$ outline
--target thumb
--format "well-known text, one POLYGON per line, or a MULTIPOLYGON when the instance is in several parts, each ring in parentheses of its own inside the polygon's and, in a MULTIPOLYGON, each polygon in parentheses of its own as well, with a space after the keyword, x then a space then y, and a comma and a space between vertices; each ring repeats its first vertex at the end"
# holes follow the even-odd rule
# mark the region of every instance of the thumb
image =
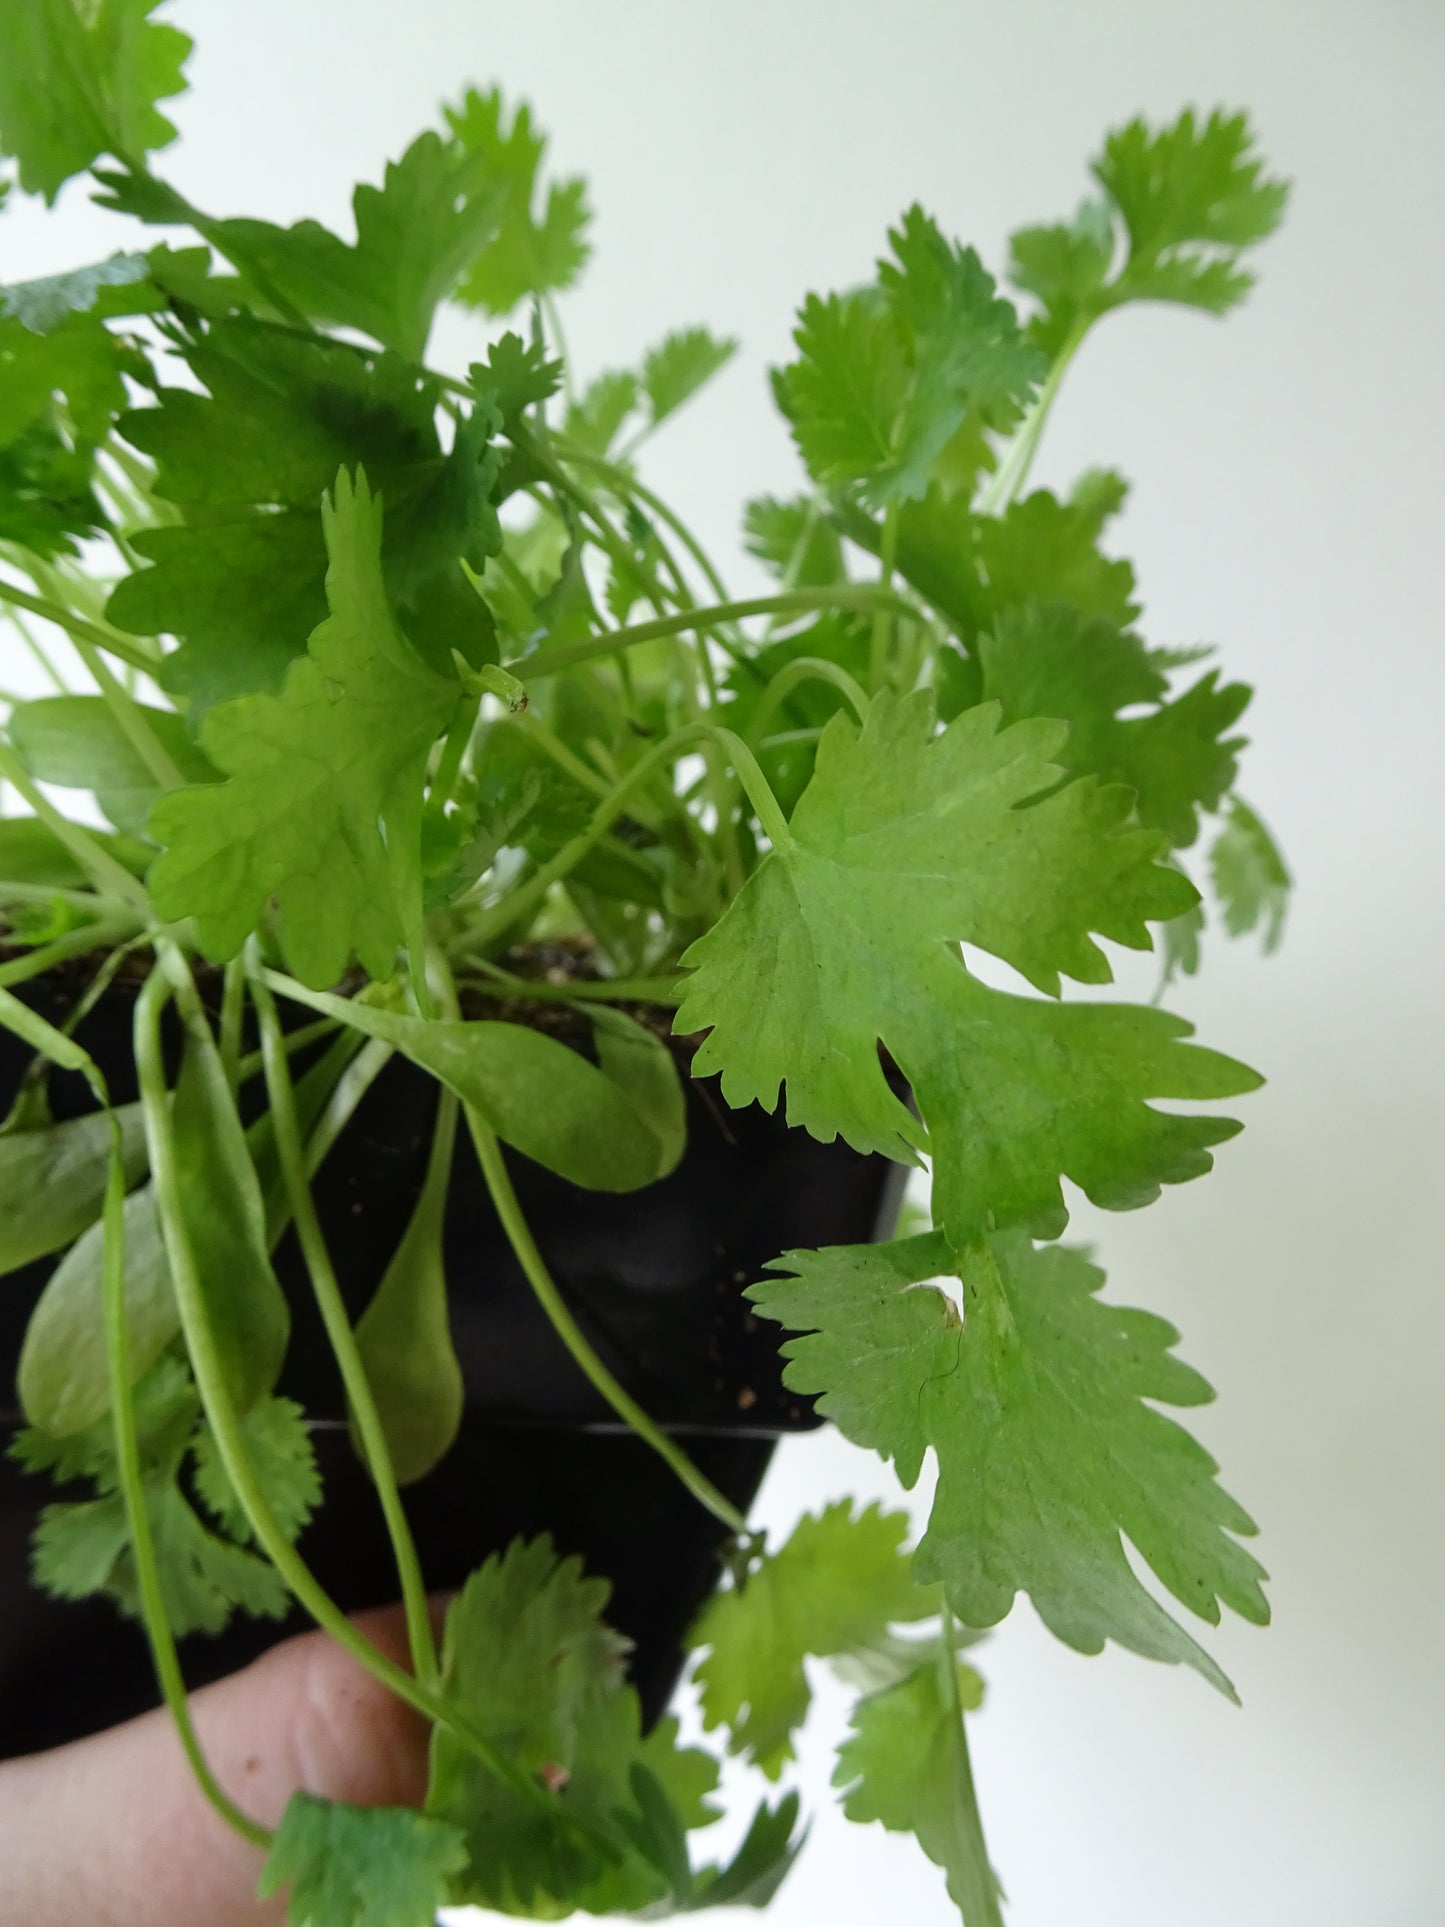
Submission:
MULTIPOLYGON (((160 1709, 112 1730, 48 1753, 0 1764, 0 1920, 24 1921, 27 1927, 255 1927, 284 1920, 284 1899, 259 1903, 255 1891, 264 1856, 227 1827, 197 1789, 167 1710, 160 1709)), ((192 1696, 190 1704, 200 1744, 220 1784, 241 1809, 267 1827, 274 1827, 294 1790, 358 1804, 417 1806, 426 1786, 427 1725, 326 1635, 315 1631, 287 1641, 244 1670, 192 1696)), ((404 1621, 399 1606, 357 1616, 357 1627, 396 1663, 407 1665, 404 1621)))

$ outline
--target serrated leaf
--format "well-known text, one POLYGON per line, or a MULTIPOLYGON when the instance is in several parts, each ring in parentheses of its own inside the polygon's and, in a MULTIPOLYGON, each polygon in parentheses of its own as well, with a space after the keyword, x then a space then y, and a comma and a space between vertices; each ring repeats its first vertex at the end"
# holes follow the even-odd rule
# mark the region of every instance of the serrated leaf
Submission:
POLYGON ((910 1528, 906 1516, 870 1506, 855 1516, 852 1501, 843 1501, 802 1519, 784 1545, 731 1590, 713 1595, 691 1631, 689 1644, 706 1652, 695 1670, 705 1727, 729 1726, 731 1751, 743 1754, 774 1780, 793 1754, 793 1735, 806 1716, 811 1696, 804 1669, 805 1657, 831 1658, 881 1641, 892 1624, 933 1616, 941 1604, 935 1591, 915 1585, 909 1558, 901 1548, 910 1528))
POLYGON ((458 1826, 466 1836, 469 1866, 455 1898, 476 1904, 549 1916, 580 1906, 598 1912, 638 1908, 666 1897, 679 1870, 656 1865, 649 1852, 671 1853, 678 1831, 712 1817, 698 1796, 712 1785, 710 1762, 677 1747, 673 1720, 643 1740, 636 1693, 622 1682, 626 1645, 601 1619, 609 1591, 606 1581, 585 1577, 578 1559, 559 1560, 549 1539, 514 1543, 471 1577, 448 1613, 442 1691, 510 1764, 551 1795, 530 1800, 439 1725, 434 1735, 427 1811, 458 1826), (638 1805, 638 1766, 673 1816, 663 1828, 638 1805))
POLYGON ((1029 603, 1000 613, 978 643, 983 695, 1000 703, 1006 721, 1049 714, 1069 723, 1069 735, 1059 757, 1071 771, 1126 785, 1135 792, 1139 821, 1166 834, 1174 848, 1187 848, 1197 837, 1200 811, 1215 811, 1234 778, 1244 738, 1228 735, 1253 693, 1243 684, 1220 685, 1217 671, 1210 672, 1175 698, 1155 657, 1136 636, 1121 631, 1108 619, 1091 619, 1064 603, 1029 603))
POLYGON ((276 288, 312 320, 356 328, 415 363, 423 358, 436 309, 493 244, 499 221, 505 218, 506 198, 484 164, 453 141, 428 130, 416 138, 397 161, 387 162, 381 187, 359 184, 352 198, 357 240, 350 244, 310 219, 285 229, 251 219, 217 222, 216 241, 250 278, 263 300, 276 288))
POLYGON ((475 394, 493 400, 506 426, 510 427, 526 409, 548 400, 562 384, 562 361, 548 358, 542 343, 525 344, 517 333, 507 332, 491 345, 485 362, 472 363, 468 375, 475 394))
POLYGON ((845 579, 841 540, 820 503, 805 497, 786 502, 771 497, 757 497, 747 504, 744 517, 745 545, 788 587, 827 586, 845 579))
POLYGON ((575 178, 550 184, 538 210, 538 176, 546 138, 533 130, 529 108, 523 103, 509 121, 500 92, 494 90, 484 95, 470 90, 458 109, 448 109, 446 117, 455 142, 474 163, 496 199, 497 215, 493 236, 473 260, 455 295, 460 302, 498 316, 510 313, 525 297, 557 292, 571 285, 589 255, 586 232, 591 220, 583 181, 575 178))
POLYGON ((1212 887, 1223 909, 1225 928, 1231 936, 1239 936, 1259 928, 1264 954, 1271 954, 1281 941, 1292 880, 1280 853, 1262 822, 1242 800, 1233 798, 1225 824, 1211 849, 1209 862, 1212 887))
POLYGON ((563 434, 584 451, 599 456, 607 454, 628 417, 638 404, 641 391, 637 376, 629 370, 606 371, 594 379, 577 401, 567 408, 563 424, 563 434))
POLYGON ((0 14, 0 149, 18 158, 21 187, 52 202, 63 182, 88 168, 103 153, 128 162, 170 142, 177 132, 155 103, 184 90, 183 66, 193 43, 180 29, 153 21, 160 0, 98 0, 84 6, 75 0, 10 0, 0 14))
POLYGON ((828 492, 856 492, 869 507, 885 507, 923 495, 938 457, 970 416, 991 427, 1007 427, 1016 420, 1046 366, 1040 353, 1021 336, 1012 306, 1001 297, 973 251, 951 246, 921 209, 914 206, 890 235, 894 258, 880 263, 875 286, 846 295, 809 296, 802 307, 794 337, 799 359, 774 374, 775 394, 811 475, 828 492))
POLYGON ((733 339, 716 337, 707 328, 695 327, 668 334, 658 346, 646 352, 640 377, 654 426, 676 411, 719 372, 736 351, 737 343, 733 339))
POLYGON ((1205 1381, 1171 1354, 1178 1334, 1161 1319, 1099 1302, 1103 1274, 1077 1249, 1035 1246, 1016 1233, 956 1252, 938 1232, 899 1243, 787 1254, 775 1267, 795 1275, 754 1285, 748 1294, 766 1315, 807 1336, 787 1340, 785 1383, 820 1397, 820 1408, 851 1439, 894 1459, 905 1486, 915 1483, 928 1450, 937 1454, 939 1481, 927 1532, 914 1559, 919 1577, 942 1581, 958 1617, 972 1627, 996 1624, 1023 1589, 1055 1635, 1082 1652, 1098 1652, 1109 1638, 1145 1656, 1189 1663, 1228 1693, 1231 1689, 1216 1664, 1136 1580, 1122 1547, 1125 1534, 1175 1597, 1213 1625, 1223 1602, 1255 1624, 1268 1619, 1260 1566, 1233 1536, 1255 1531, 1249 1516, 1217 1485, 1210 1455, 1155 1405, 1198 1405, 1213 1396, 1205 1381), (948 1275, 962 1279, 964 1316, 945 1292, 919 1287, 948 1275))
MULTIPOLYGON (((290 1604, 288 1592, 271 1564, 202 1524, 178 1482, 195 1434, 200 1405, 187 1371, 173 1359, 162 1359, 136 1384, 134 1397, 145 1493, 168 1621, 178 1637, 191 1632, 219 1633, 237 1609, 257 1617, 280 1617, 290 1604)), ((140 1617, 139 1592, 115 1457, 113 1425, 108 1415, 79 1432, 60 1440, 33 1429, 17 1435, 11 1453, 30 1472, 51 1471, 58 1480, 89 1479, 101 1494, 96 1500, 55 1503, 42 1512, 33 1541, 32 1564, 36 1584, 60 1598, 106 1595, 130 1618, 140 1617)), ((267 1495, 285 1505, 285 1488, 267 1495)))
POLYGON ((1023 1224, 1054 1236, 1064 1223, 1059 1177, 1068 1175, 1099 1203, 1122 1209, 1209 1167, 1205 1148, 1237 1130, 1229 1120, 1161 1115, 1143 1102, 1147 1096, 1222 1096, 1254 1087, 1254 1074, 1212 1053, 1180 1046, 1189 1028, 1161 1012, 1106 1004, 1058 1005, 992 990, 961 966, 955 946, 968 941, 1011 965, 1052 996, 1063 972, 1084 981, 1107 982, 1110 971, 1089 930, 1136 948, 1148 947, 1147 922, 1179 913, 1194 898, 1186 879, 1155 862, 1163 847, 1154 833, 1124 830, 1130 795, 1086 781, 1055 790, 1061 732, 1039 721, 999 731, 992 706, 968 711, 935 738, 929 699, 920 694, 900 703, 877 698, 861 736, 840 716, 824 731, 813 780, 793 815, 788 841, 768 855, 717 925, 683 956, 693 973, 675 1022, 680 1032, 710 1029, 694 1060, 698 1076, 720 1069, 726 1101, 774 1108, 785 1081, 789 1122, 903 1159, 932 1144, 937 1218, 963 1244, 989 1226, 1023 1224), (912 1084, 921 1123, 890 1088, 879 1061, 880 1040, 912 1084))
POLYGON ((1000 1927, 1002 1890, 990 1866, 980 1824, 958 1708, 934 1664, 917 1670, 899 1684, 861 1700, 852 1713, 852 1735, 840 1749, 834 1784, 842 1788, 845 1817, 857 1823, 880 1822, 886 1829, 913 1833, 928 1858, 947 1872, 949 1895, 959 1908, 965 1927, 1000 1927))
MULTIPOLYGON (((273 1517, 288 1539, 295 1541, 321 1500, 321 1482, 303 1408, 290 1399, 267 1396, 254 1405, 240 1420, 246 1459, 266 1494, 273 1517)), ((249 1545, 254 1535, 225 1466, 209 1424, 203 1422, 193 1441, 195 1491, 226 1533, 240 1545, 249 1545)))
POLYGON ((465 1847, 457 1828, 405 1809, 360 1807, 327 1801, 299 1790, 290 1797, 256 1889, 264 1900, 290 1885, 287 1914, 290 1927, 434 1927, 437 1912, 450 1898, 450 1879, 465 1867, 465 1847))
POLYGON ((146 286, 149 264, 146 256, 116 252, 105 261, 68 272, 0 286, 0 317, 12 316, 33 332, 42 335, 52 332, 71 314, 91 312, 101 306, 102 312, 142 312, 157 304, 155 290, 130 296, 106 299, 102 291, 146 286))
POLYGON ((291 666, 281 695, 245 696, 209 712, 201 745, 230 782, 167 795, 151 814, 151 833, 166 846, 149 876, 153 899, 164 917, 195 917, 201 948, 216 960, 236 956, 269 897, 278 900, 280 942, 290 968, 304 983, 335 983, 354 952, 375 978, 391 976, 398 947, 421 918, 420 822, 427 757, 458 699, 458 685, 430 672, 396 629, 381 580, 381 508, 360 474, 355 485, 343 469, 324 508, 330 616, 312 635, 306 656, 291 666))

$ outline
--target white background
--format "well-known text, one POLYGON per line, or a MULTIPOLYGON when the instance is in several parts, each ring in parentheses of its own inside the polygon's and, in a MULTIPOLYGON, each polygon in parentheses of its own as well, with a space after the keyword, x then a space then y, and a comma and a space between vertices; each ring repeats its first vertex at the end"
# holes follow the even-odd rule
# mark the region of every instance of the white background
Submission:
MULTIPOLYGON (((1197 1425, 1263 1529, 1277 1618, 1267 1633, 1231 1624, 1209 1639, 1245 1700, 1236 1712, 1193 1677, 1112 1653, 1089 1661, 1053 1645, 1022 1606, 982 1652, 991 1695, 975 1726, 975 1769, 1014 1927, 1429 1927, 1445 1919, 1445 1670, 1439 1621, 1445 1588, 1440 1217, 1442 658, 1440 626, 1445 17, 1429 0, 1105 0, 965 6, 910 0, 476 4, 450 0, 252 0, 238 7, 181 2, 173 16, 201 37, 170 172, 210 210, 344 221, 349 182, 374 175, 466 80, 500 80, 554 130, 556 163, 592 177, 598 257, 565 316, 582 372, 632 358, 667 326, 703 320, 744 340, 737 362, 658 447, 648 473, 729 559, 744 496, 794 485, 794 458, 765 392, 799 296, 865 276, 888 223, 915 197, 997 264, 1010 227, 1071 212, 1102 130, 1138 110, 1170 116, 1186 101, 1248 104, 1297 196, 1249 308, 1225 325, 1169 309, 1111 318, 1072 371, 1037 478, 1062 484, 1091 462, 1120 465, 1138 487, 1120 541, 1138 563, 1152 641, 1222 643, 1226 669, 1260 685, 1242 788, 1281 837, 1299 881, 1287 946, 1273 962, 1212 940, 1205 981, 1174 999, 1213 1042, 1269 1074, 1216 1175, 1131 1218, 1078 1214, 1109 1266, 1115 1295, 1167 1313, 1222 1396, 1197 1425)), ((838 1707, 829 1695, 803 1763, 814 1836, 773 1917, 779 1926, 950 1920, 940 1877, 907 1842, 843 1826, 825 1784, 838 1707)), ((72 265, 125 241, 71 189, 54 223, 21 206, 0 223, 0 280, 72 265)), ((887 1491, 887 1476, 834 1440, 789 1446, 764 1496, 769 1523, 851 1489, 887 1491)), ((474 343, 468 323, 450 318, 435 346, 459 362, 474 343)))

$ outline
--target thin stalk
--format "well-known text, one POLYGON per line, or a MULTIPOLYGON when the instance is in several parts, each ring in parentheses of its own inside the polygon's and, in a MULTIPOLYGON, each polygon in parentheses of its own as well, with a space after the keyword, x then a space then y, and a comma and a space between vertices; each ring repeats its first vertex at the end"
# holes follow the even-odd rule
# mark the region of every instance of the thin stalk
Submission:
POLYGON ((618 978, 602 980, 580 980, 564 984, 555 984, 543 979, 521 978, 482 958, 464 960, 469 966, 481 972, 487 981, 476 982, 473 987, 481 994, 501 998, 527 998, 568 1003, 578 1001, 610 1001, 651 1004, 672 1008, 681 1001, 686 980, 682 976, 618 978))
POLYGON ((372 1084, 394 1054, 393 1047, 377 1039, 369 1039, 358 1051, 339 1078, 306 1146, 305 1168, 308 1179, 313 1177, 340 1136, 372 1084))
POLYGON ((712 629, 721 621, 775 613, 805 614, 830 610, 883 610, 913 618, 914 610, 902 597, 875 584, 853 584, 785 592, 678 612, 643 623, 613 630, 603 636, 511 661, 501 666, 524 681, 535 681, 578 663, 685 631, 712 629))
POLYGON ((839 665, 823 658, 801 657, 786 665, 770 683, 751 720, 748 741, 756 743, 764 739, 766 725, 796 687, 809 681, 820 681, 830 684, 842 693, 862 723, 866 719, 870 705, 869 697, 853 677, 839 665))
POLYGON ((260 1027, 267 1087, 279 1161, 290 1200, 292 1215, 314 1293, 338 1367, 390 1536, 400 1580, 414 1671, 424 1686, 435 1685, 439 1669, 425 1586, 411 1531, 403 1507, 383 1427, 337 1281, 306 1174, 306 1159, 280 1022, 272 993, 258 974, 251 976, 251 992, 260 1027))
POLYGON ((607 1369, 585 1338, 557 1287, 533 1239, 513 1187, 496 1136, 473 1108, 466 1107, 468 1126, 493 1203, 514 1252, 544 1312, 570 1354, 591 1383, 623 1421, 664 1460, 695 1499, 740 1538, 748 1533, 747 1519, 637 1404, 607 1369))
POLYGON ((244 964, 238 956, 226 965, 223 978, 222 1004, 220 1016, 219 1053, 233 1097, 240 1083, 240 1050, 244 1018, 246 987, 244 964))
POLYGON ((69 687, 40 642, 21 618, 16 608, 10 607, 6 612, 8 618, 19 634, 35 661, 60 694, 70 694, 69 687))
POLYGON ((185 788, 186 779, 151 727, 141 707, 113 674, 97 649, 82 637, 73 637, 73 644, 84 665, 93 678, 123 734, 162 789, 185 788))
POLYGON ((54 623, 72 637, 84 640, 148 674, 156 667, 158 657, 145 651, 141 646, 75 613, 56 601, 29 593, 0 576, 0 599, 54 623))
POLYGON ((521 1772, 459 1710, 386 1656, 352 1624, 321 1587, 280 1526, 248 1456, 239 1415, 231 1398, 215 1334, 210 1324, 180 1205, 169 1097, 161 1051, 159 1015, 172 990, 190 981, 181 953, 167 945, 178 980, 173 987, 161 970, 152 974, 136 1003, 135 1053, 153 1179, 176 1299, 197 1389, 222 1462, 258 1544, 305 1611, 359 1663, 406 1704, 429 1721, 443 1723, 491 1769, 533 1803, 552 1811, 555 1805, 540 1784, 521 1772))
POLYGON ((480 713, 481 695, 477 694, 461 702, 446 735, 437 769, 430 786, 428 808, 434 817, 441 817, 452 798, 480 713))
POLYGON ((965 1717, 959 1686, 955 1623, 946 1602, 943 1606, 939 1658, 945 1695, 955 1720, 954 1791, 959 1810, 958 1818, 968 1844, 968 1858, 977 1868, 976 1907, 965 1907, 970 1927, 1004 1927, 999 1888, 991 1868, 978 1805, 967 1740, 965 1717))
POLYGON ((979 504, 982 514, 1000 514, 1016 498, 1028 476, 1048 418, 1064 376, 1092 324, 1093 316, 1085 316, 1076 323, 1061 345, 1048 374, 979 504))
POLYGON ((630 474, 605 458, 593 455, 558 437, 553 437, 553 445, 564 460, 576 466, 590 468, 602 474, 616 493, 633 497, 664 523, 683 545, 720 604, 728 601, 728 590, 720 574, 702 544, 666 501, 630 474))
MULTIPOLYGON (((333 1019, 323 1018, 286 1034, 285 1043, 288 1055, 295 1055, 312 1044, 335 1034, 341 1026, 333 1019)), ((264 1054, 258 1049, 239 1058, 237 1065, 237 1084, 245 1083, 264 1069, 264 1054)))
MULTIPOLYGON (((886 610, 880 606, 874 610, 870 651, 870 685, 876 692, 884 687, 888 679, 889 658, 893 639, 893 625, 886 610)), ((895 566, 899 528, 898 508, 894 505, 889 507, 884 517, 881 540, 879 587, 886 591, 890 590, 895 566)))
POLYGON ((186 1687, 167 1613, 145 1492, 137 1432, 129 1354, 124 1286, 124 1208, 126 1185, 117 1132, 116 1152, 112 1159, 104 1208, 103 1303, 112 1413, 119 1480, 130 1535, 142 1618, 156 1676, 192 1773, 205 1799, 229 1827, 257 1848, 270 1850, 272 1834, 238 1807, 223 1790, 209 1766, 191 1719, 186 1687))
POLYGON ((560 318, 554 299, 550 295, 544 294, 537 298, 546 331, 562 364, 563 388, 563 398, 569 408, 575 403, 575 390, 572 363, 560 318))
POLYGON ((105 894, 121 900, 141 913, 142 922, 150 918, 150 902, 143 885, 80 826, 73 823, 54 807, 33 782, 23 764, 7 744, 0 743, 0 772, 55 834, 105 894))
POLYGON ((68 932, 63 936, 0 965, 0 987, 26 981, 72 958, 121 943, 134 934, 133 920, 122 925, 113 922, 99 921, 68 932))
POLYGON ((115 920, 123 910, 131 916, 133 928, 141 922, 128 902, 99 891, 17 881, 0 878, 0 906, 10 903, 61 903, 93 914, 99 910, 105 911, 108 920, 115 920))

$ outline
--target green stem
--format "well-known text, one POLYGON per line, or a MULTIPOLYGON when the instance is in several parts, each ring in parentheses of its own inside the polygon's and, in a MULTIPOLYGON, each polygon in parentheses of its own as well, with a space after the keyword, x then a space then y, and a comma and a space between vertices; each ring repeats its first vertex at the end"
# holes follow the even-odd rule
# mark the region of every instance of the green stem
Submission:
POLYGON ((616 493, 632 497, 641 503, 678 538, 720 603, 728 601, 728 590, 720 574, 702 544, 666 501, 625 470, 606 459, 579 449, 555 436, 552 442, 565 461, 600 472, 616 493))
POLYGON ((157 1679, 194 1777, 204 1797, 227 1825, 258 1849, 269 1850, 273 1836, 238 1807, 223 1790, 209 1766, 192 1723, 184 1679, 169 1623, 148 1509, 137 1433, 127 1332, 124 1281, 124 1207, 126 1184, 117 1131, 104 1208, 103 1303, 112 1413, 120 1487, 130 1532, 142 1618, 157 1679))
POLYGON ((624 1390, 590 1346, 558 1289, 536 1245, 513 1188, 497 1138, 475 1110, 467 1106, 466 1115, 477 1156, 495 1208, 517 1258, 543 1310, 575 1362, 617 1415, 667 1463, 688 1491, 734 1534, 747 1535, 747 1520, 624 1390))
MULTIPOLYGON (((332 1265, 306 1173, 306 1161, 282 1031, 273 996, 256 969, 251 976, 251 997, 258 1016, 276 1146, 305 1263, 347 1396, 393 1546, 401 1586, 414 1671, 424 1686, 436 1684, 438 1662, 424 1582, 386 1441, 385 1433, 332 1265)), ((254 940, 248 962, 255 966, 254 940)))
MULTIPOLYGON (((285 1043, 288 1054, 293 1056, 313 1044, 335 1034, 341 1028, 334 1019, 323 1018, 286 1034, 285 1043)), ((264 1054, 258 1049, 239 1058, 236 1068, 237 1085, 247 1082, 264 1068, 264 1054)))
MULTIPOLYGON (((6 611, 7 617, 19 634, 35 661, 60 694, 65 695, 71 693, 64 679, 56 668, 48 653, 20 616, 16 608, 10 606, 6 611)), ((10 698, 12 704, 22 698, 10 698)))
POLYGON ((142 884, 82 828, 72 822, 56 809, 34 784, 23 764, 7 744, 0 742, 0 772, 61 841, 104 894, 118 899, 139 912, 143 921, 149 921, 151 910, 148 896, 142 884))
POLYGON ((561 985, 544 980, 518 977, 483 958, 464 960, 490 980, 474 984, 479 994, 501 998, 515 997, 568 1003, 578 1001, 612 1001, 673 1007, 681 1001, 686 980, 682 977, 620 978, 601 980, 580 979, 561 985))
POLYGON ((151 727, 142 708, 117 679, 97 649, 82 637, 72 637, 75 650, 97 685, 119 728, 162 789, 185 788, 186 779, 151 727))
MULTIPOLYGON (((893 627, 888 612, 881 605, 874 610, 870 652, 870 684, 873 690, 881 690, 887 682, 893 627)), ((885 591, 891 588, 896 559, 899 525, 899 512, 896 505, 891 505, 886 512, 883 523, 881 541, 879 587, 885 591)))
POLYGON ((467 750, 471 742, 480 712, 481 696, 477 694, 461 701, 446 736, 436 772, 429 789, 428 810, 434 818, 441 818, 453 795, 467 750))
POLYGON ((133 920, 124 924, 101 921, 68 932, 63 936, 0 965, 0 987, 26 981, 72 958, 122 943, 136 932, 133 920))
POLYGON ((978 1876, 970 1905, 959 1902, 969 1927, 1005 1927, 1000 1906, 1000 1891, 989 1860, 971 1765, 959 1682, 954 1620, 946 1603, 942 1607, 941 1640, 938 1660, 945 1695, 954 1717, 953 1791, 957 1805, 957 1817, 966 1842, 965 1864, 978 1876))
POLYGON ((800 657, 787 664, 770 682, 752 717, 749 728, 749 741, 755 743, 763 741, 766 725, 796 687, 808 681, 820 681, 830 684, 842 693, 861 722, 866 720, 870 704, 867 694, 851 675, 839 665, 823 658, 800 657))
POLYGON ((857 584, 792 591, 683 611, 611 631, 603 636, 508 662, 502 666, 525 682, 539 680, 579 662, 687 631, 712 629, 721 621, 775 613, 805 614, 830 610, 884 610, 912 618, 915 612, 905 599, 875 584, 857 584))
POLYGON ((240 1083, 240 1050, 244 1017, 246 983, 244 965, 239 957, 231 960, 225 967, 220 1018, 219 1053, 233 1097, 240 1083))
POLYGON ((150 673, 156 668, 158 657, 112 631, 76 614, 56 601, 28 593, 4 578, 0 578, 0 599, 54 623, 75 639, 85 640, 143 672, 150 673))
MULTIPOLYGON (((386 1656, 351 1623, 317 1582, 276 1519, 247 1454, 240 1418, 232 1401, 214 1331, 210 1325, 180 1203, 168 1090, 162 1056, 159 1017, 173 986, 159 970, 148 981, 136 1003, 135 1054, 153 1180, 177 1305, 197 1388, 223 1464, 257 1542, 300 1604, 359 1664, 427 1720, 444 1724, 499 1776, 531 1802, 551 1812, 554 1804, 542 1786, 520 1771, 453 1705, 386 1656)), ((179 952, 167 945, 178 991, 190 975, 179 952)), ((20 1005, 21 1018, 11 1023, 23 1036, 31 1013, 20 1005)), ((5 993, 0 991, 0 1022, 6 1019, 5 993)))
POLYGON ((1001 514, 1016 497, 1026 480, 1042 437, 1043 430, 1065 374, 1088 332, 1094 316, 1080 317, 1062 343, 1046 378, 979 505, 983 514, 1001 514))

